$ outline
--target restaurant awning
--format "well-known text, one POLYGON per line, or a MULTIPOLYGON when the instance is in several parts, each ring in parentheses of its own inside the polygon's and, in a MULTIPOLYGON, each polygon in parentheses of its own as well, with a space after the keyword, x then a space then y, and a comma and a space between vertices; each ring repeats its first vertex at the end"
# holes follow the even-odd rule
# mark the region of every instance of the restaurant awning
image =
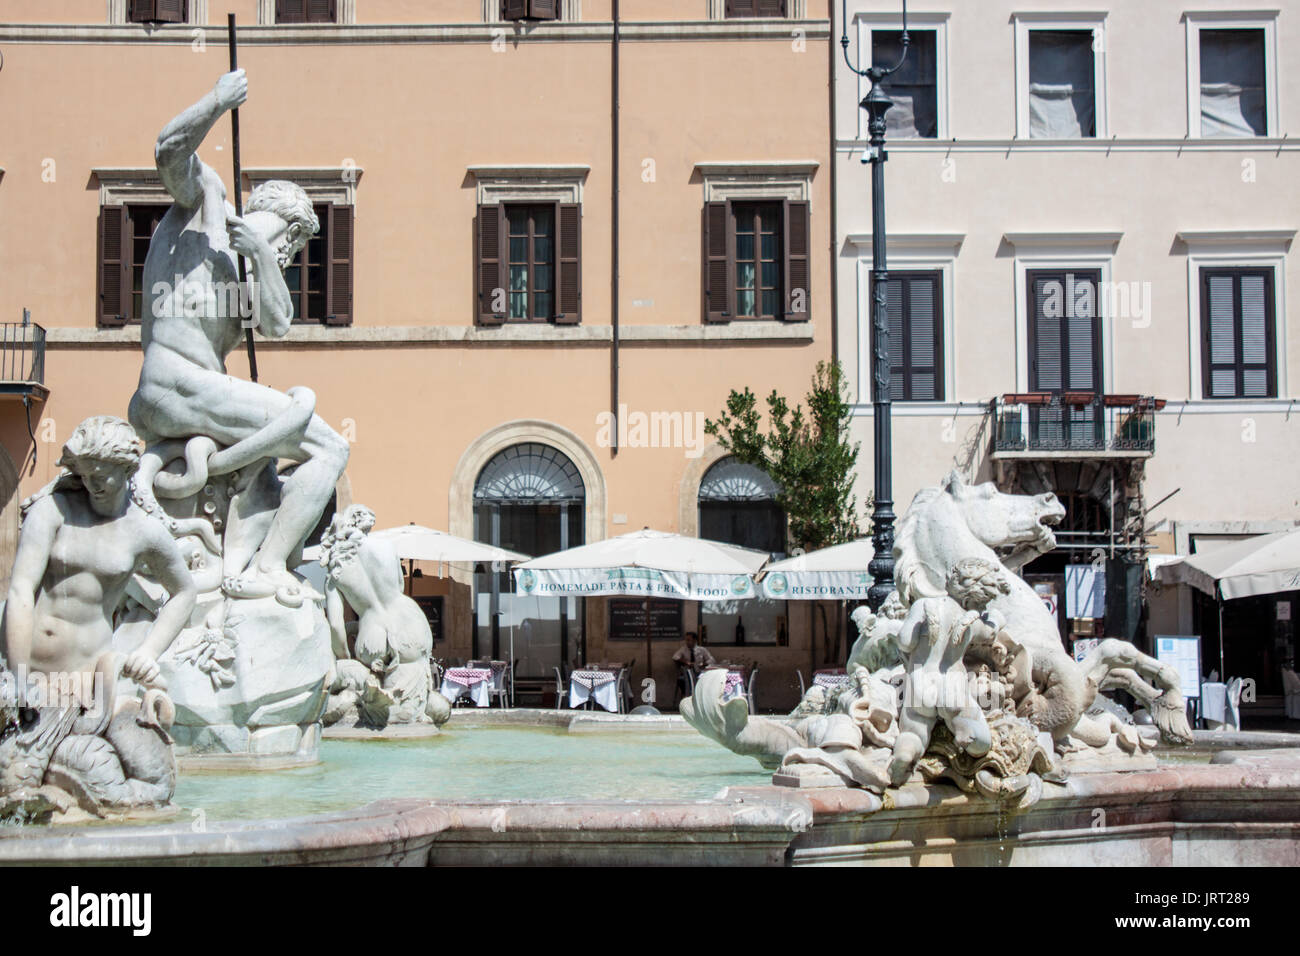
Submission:
POLYGON ((1161 566, 1157 571, 1161 584, 1187 584, 1210 595, 1228 600, 1300 589, 1300 527, 1291 530, 1258 536, 1218 547, 1208 553, 1191 555, 1183 560, 1161 566))
POLYGON ((776 600, 866 600, 873 580, 866 570, 875 552, 871 538, 861 539, 796 556, 768 565, 761 580, 763 596, 776 600))

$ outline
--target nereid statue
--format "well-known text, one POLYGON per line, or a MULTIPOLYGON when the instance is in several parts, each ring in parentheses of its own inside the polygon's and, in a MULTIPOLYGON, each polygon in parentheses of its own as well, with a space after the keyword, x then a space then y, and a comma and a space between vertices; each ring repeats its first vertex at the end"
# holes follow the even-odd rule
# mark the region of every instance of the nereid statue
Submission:
POLYGON ((157 661, 187 623, 195 603, 197 588, 169 531, 134 501, 132 478, 139 465, 143 445, 127 421, 103 415, 83 421, 64 446, 59 463, 67 471, 23 505, 23 528, 4 614, 3 647, 6 666, 0 726, 0 816, 16 813, 38 818, 79 805, 91 814, 167 804, 174 792, 176 765, 167 729, 175 715, 157 661), (136 648, 123 656, 113 650, 114 621, 134 574, 144 574, 165 588, 165 595, 136 648), (118 691, 119 675, 147 689, 141 698, 118 691))

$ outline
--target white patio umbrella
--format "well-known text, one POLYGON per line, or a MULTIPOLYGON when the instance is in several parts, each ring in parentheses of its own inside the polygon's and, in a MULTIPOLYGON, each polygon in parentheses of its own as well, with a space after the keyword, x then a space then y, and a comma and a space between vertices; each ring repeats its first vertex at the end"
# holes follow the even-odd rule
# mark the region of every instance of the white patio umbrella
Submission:
POLYGON ((719 601, 755 597, 755 576, 770 557, 768 553, 713 541, 646 529, 530 560, 517 566, 514 571, 518 594, 555 597, 635 596, 647 598, 646 659, 647 673, 653 673, 649 597, 664 597, 698 601, 719 601))
MULTIPOLYGON (((422 526, 411 524, 372 532, 370 537, 390 543, 399 559, 448 563, 488 563, 492 562, 513 563, 528 560, 529 556, 422 526)), ((304 550, 303 561, 319 560, 320 552, 319 546, 304 550)))
POLYGON ((1162 584, 1185 584, 1217 598, 1219 617, 1220 671, 1224 674, 1223 601, 1300 589, 1300 526, 1291 530, 1258 536, 1218 547, 1159 567, 1156 572, 1162 584))
POLYGON ((785 559, 766 566, 760 583, 765 597, 775 600, 866 600, 873 580, 866 570, 875 553, 871 538, 861 538, 856 540, 785 559))
POLYGON ((1162 583, 1189 585, 1211 595, 1217 595, 1227 600, 1300 589, 1300 527, 1291 530, 1258 536, 1218 547, 1205 553, 1198 553, 1160 567, 1157 572, 1162 583))

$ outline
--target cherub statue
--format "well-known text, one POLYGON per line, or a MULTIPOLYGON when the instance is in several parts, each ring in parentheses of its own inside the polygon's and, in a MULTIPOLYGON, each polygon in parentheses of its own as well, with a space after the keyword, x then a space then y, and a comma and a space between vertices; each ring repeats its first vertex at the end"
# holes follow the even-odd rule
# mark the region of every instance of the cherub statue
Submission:
POLYGON ((404 593, 400 563, 389 544, 367 536, 375 523, 375 513, 363 505, 354 505, 335 517, 322 538, 320 563, 327 569, 326 606, 336 660, 327 722, 338 722, 354 707, 361 723, 377 728, 389 723, 444 723, 450 715, 450 704, 433 688, 431 660, 433 641, 429 623, 420 607, 404 593), (344 601, 358 616, 354 650, 349 654, 344 612, 344 601))
POLYGON ((196 597, 194 581, 167 526, 140 508, 132 499, 132 481, 144 446, 127 421, 106 415, 83 420, 63 448, 59 464, 68 470, 23 505, 24 521, 3 619, 3 651, 16 699, 10 702, 14 720, 0 738, 0 795, 52 784, 75 797, 87 809, 167 804, 175 786, 175 764, 165 727, 170 725, 174 709, 158 683, 158 658, 188 622, 196 597), (167 594, 142 645, 123 660, 112 649, 114 615, 125 600, 128 584, 137 572, 162 585, 167 594), (115 698, 119 674, 150 688, 140 702, 115 698), (26 692, 37 686, 49 690, 45 700, 30 700, 26 692))
POLYGON ((975 758, 988 753, 992 737, 984 714, 974 694, 963 659, 972 641, 991 642, 1005 625, 999 613, 987 609, 991 600, 1010 591, 1003 571, 997 564, 978 557, 958 561, 946 580, 947 596, 919 598, 911 604, 896 640, 904 662, 905 680, 899 718, 899 731, 888 773, 894 786, 905 784, 926 750, 936 723, 941 721, 951 730, 956 747, 975 758))

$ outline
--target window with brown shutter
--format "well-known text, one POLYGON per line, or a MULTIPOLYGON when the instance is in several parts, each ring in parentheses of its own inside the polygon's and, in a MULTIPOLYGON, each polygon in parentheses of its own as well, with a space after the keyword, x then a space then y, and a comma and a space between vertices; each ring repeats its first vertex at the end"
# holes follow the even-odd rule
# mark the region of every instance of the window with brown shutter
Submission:
POLYGON ((522 20, 558 20, 560 16, 560 0, 501 0, 501 11, 502 19, 511 21, 522 20))
POLYGON ((890 383, 891 401, 943 401, 944 395, 942 276, 936 271, 913 272, 891 272, 885 285, 889 333, 889 348, 891 371, 890 383))
POLYGON ((138 23, 187 23, 187 0, 130 0, 128 15, 129 22, 138 23))
POLYGON ((351 206, 328 203, 316 203, 314 210, 320 222, 320 230, 283 272, 293 302, 294 324, 351 325, 353 315, 353 231, 354 211, 351 206))
POLYGON ((787 0, 726 0, 725 11, 726 18, 749 18, 762 17, 781 18, 787 16, 787 0))
POLYGON ((545 203, 509 203, 480 205, 475 227, 476 286, 476 322, 481 325, 494 326, 509 322, 577 324, 581 321, 581 208, 578 204, 549 202, 545 203))
POLYGON ((129 323, 138 323, 152 304, 152 296, 146 296, 144 288, 144 264, 153 232, 171 206, 164 204, 130 204, 101 207, 98 232, 98 296, 99 308, 97 322, 101 327, 120 327, 129 323))
POLYGON ((790 321, 808 321, 810 308, 810 205, 805 201, 776 200, 768 201, 720 201, 706 204, 703 217, 703 272, 705 322, 725 322, 734 319, 780 319, 790 321))
POLYGON ((1277 397, 1276 330, 1273 269, 1254 268, 1206 268, 1201 270, 1203 396, 1207 399, 1270 398, 1277 397))
POLYGON ((1051 393, 1061 399, 1067 396, 1093 396, 1091 401, 1030 408, 1030 427, 1034 442, 1044 446, 1059 444, 1078 447, 1101 440, 1100 398, 1103 389, 1102 336, 1099 301, 1101 274, 1098 270, 1028 270, 1027 275, 1029 314, 1028 341, 1030 363, 1029 386, 1031 391, 1051 393))
POLYGON ((275 23, 280 24, 321 23, 336 23, 337 5, 336 0, 276 0, 275 15, 275 23))

